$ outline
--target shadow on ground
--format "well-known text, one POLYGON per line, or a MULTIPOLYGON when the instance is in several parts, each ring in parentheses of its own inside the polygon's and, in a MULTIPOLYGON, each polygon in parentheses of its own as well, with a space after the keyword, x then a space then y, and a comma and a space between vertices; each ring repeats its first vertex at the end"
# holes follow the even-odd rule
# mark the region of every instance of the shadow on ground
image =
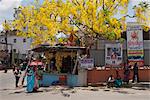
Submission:
POLYGON ((6 88, 4 89, 0 89, 0 91, 5 91, 12 90, 16 90, 11 88, 10 88, 6 88))
MULTIPOLYGON (((20 90, 16 89, 18 90, 14 89, 11 89, 15 91, 12 92, 8 94, 20 94, 24 93, 28 95, 27 96, 31 94, 42 93, 48 92, 55 95, 56 94, 62 94, 62 96, 66 97, 70 97, 71 95, 72 94, 77 92, 73 89, 75 88, 68 88, 64 87, 66 88, 62 87, 53 87, 47 88, 49 87, 45 88, 41 87, 43 88, 41 88, 37 91, 29 93, 25 91, 27 90, 21 90, 24 89, 26 88, 23 88, 20 90)), ((7 90, 9 89, 4 89, 7 90)))

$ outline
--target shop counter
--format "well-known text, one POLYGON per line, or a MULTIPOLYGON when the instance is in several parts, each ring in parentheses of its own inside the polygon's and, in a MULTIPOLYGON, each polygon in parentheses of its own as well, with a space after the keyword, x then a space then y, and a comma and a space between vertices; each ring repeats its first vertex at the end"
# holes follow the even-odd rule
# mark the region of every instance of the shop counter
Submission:
POLYGON ((41 82, 42 86, 49 86, 53 85, 58 84, 62 85, 63 83, 63 85, 74 86, 78 86, 78 75, 66 74, 61 74, 63 73, 58 74, 52 73, 43 73, 43 76, 41 82), (62 84, 60 84, 61 82, 62 84))

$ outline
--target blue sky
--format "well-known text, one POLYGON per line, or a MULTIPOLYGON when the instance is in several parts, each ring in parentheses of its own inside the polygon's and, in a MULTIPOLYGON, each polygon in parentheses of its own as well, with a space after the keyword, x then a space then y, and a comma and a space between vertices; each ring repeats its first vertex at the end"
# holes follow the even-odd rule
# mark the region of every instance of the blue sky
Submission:
MULTIPOLYGON (((31 1, 34 1, 32 0, 0 0, 0 30, 2 30, 2 24, 1 26, 2 22, 6 19, 7 20, 13 20, 13 18, 14 8, 18 7, 20 5, 27 5, 31 3, 31 1)), ((129 4, 129 9, 128 13, 131 15, 135 14, 134 13, 132 9, 133 6, 136 5, 141 1, 149 1, 150 3, 150 0, 131 0, 129 4)), ((127 22, 134 22, 135 20, 136 19, 127 18, 127 22)), ((42 1, 44 0, 40 0, 42 1)))

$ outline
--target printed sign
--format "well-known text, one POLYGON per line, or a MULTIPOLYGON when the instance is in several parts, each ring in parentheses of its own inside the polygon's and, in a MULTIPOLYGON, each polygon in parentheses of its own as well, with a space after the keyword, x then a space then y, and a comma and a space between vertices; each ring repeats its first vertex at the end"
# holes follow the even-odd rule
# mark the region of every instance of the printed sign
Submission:
POLYGON ((94 66, 94 59, 92 58, 87 58, 80 60, 80 67, 83 68, 88 69, 89 68, 93 68, 94 66))
POLYGON ((144 57, 143 42, 143 31, 141 26, 137 24, 132 25, 132 23, 130 23, 129 25, 128 23, 127 30, 127 48, 128 58, 128 62, 130 65, 134 65, 134 64, 136 61, 139 66, 143 66, 144 64, 144 57))
POLYGON ((122 44, 118 43, 114 44, 106 44, 105 47, 105 64, 107 65, 111 65, 116 67, 119 66, 122 62, 122 44))

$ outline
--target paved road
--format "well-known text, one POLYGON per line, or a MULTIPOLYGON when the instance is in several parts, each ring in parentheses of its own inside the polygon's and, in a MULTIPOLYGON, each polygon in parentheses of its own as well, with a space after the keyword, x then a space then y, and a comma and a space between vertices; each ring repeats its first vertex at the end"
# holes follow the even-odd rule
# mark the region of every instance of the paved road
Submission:
POLYGON ((11 70, 7 74, 2 72, 0 72, 0 100, 61 100, 59 99, 64 100, 150 100, 150 90, 148 89, 144 90, 132 89, 124 89, 126 88, 118 89, 108 89, 104 87, 77 87, 73 89, 69 89, 65 87, 58 86, 52 87, 46 87, 40 88, 38 93, 26 93, 25 88, 17 89, 15 89, 15 84, 14 77, 11 70))

